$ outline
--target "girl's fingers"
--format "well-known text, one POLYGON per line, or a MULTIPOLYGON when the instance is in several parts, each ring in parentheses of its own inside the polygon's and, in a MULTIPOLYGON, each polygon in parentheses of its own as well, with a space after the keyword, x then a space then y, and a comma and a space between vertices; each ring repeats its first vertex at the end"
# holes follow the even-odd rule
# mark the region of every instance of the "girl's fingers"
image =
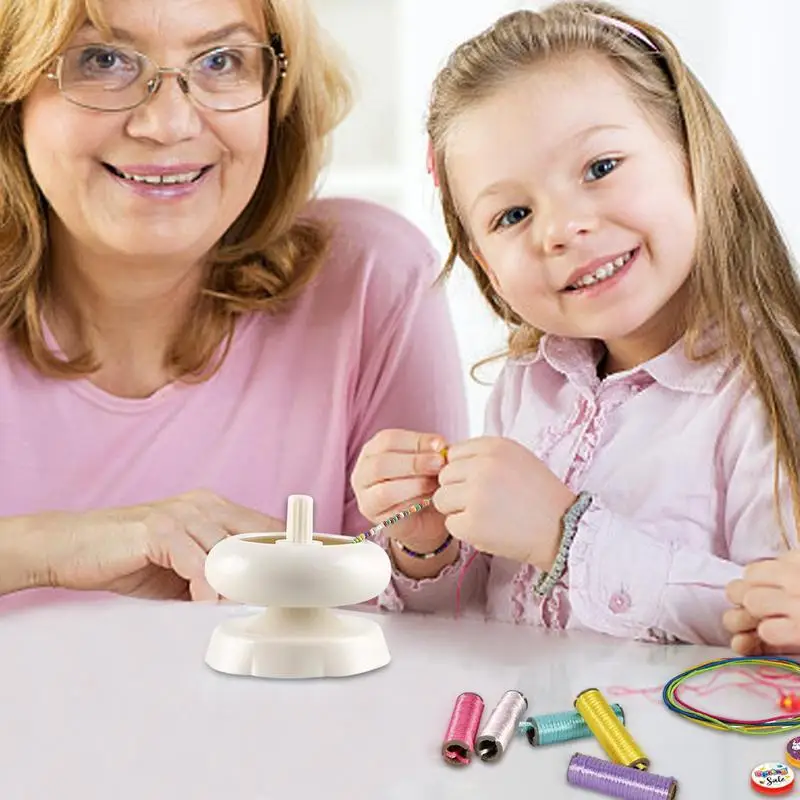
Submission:
POLYGON ((441 514, 448 516, 464 512, 466 508, 469 495, 468 487, 466 483, 457 483, 444 486, 438 489, 433 498, 434 505, 441 514))
POLYGON ((743 607, 754 617, 760 619, 778 616, 788 616, 794 618, 800 618, 800 599, 788 594, 785 590, 769 586, 757 586, 748 590, 743 599, 743 607))
POLYGON ((744 579, 749 584, 748 591, 755 586, 769 586, 783 589, 790 595, 800 596, 800 566, 793 551, 778 559, 762 560, 748 564, 744 571, 744 579))
POLYGON ((406 478, 427 477, 435 477, 444 465, 445 461, 441 455, 433 452, 425 453, 386 452, 365 457, 359 466, 358 475, 358 484, 363 488, 369 488, 377 484, 387 481, 395 481, 406 478))
POLYGON ((750 586, 747 582, 741 579, 737 579, 730 582, 726 587, 725 593, 728 600, 733 606, 741 606, 745 595, 750 586))
POLYGON ((746 609, 740 608, 734 608, 726 611, 723 616, 723 623, 725 627, 729 632, 734 634, 755 631, 758 625, 759 620, 751 615, 746 609))
POLYGON ((731 639, 731 649, 738 654, 742 656, 754 656, 763 655, 763 644, 755 632, 738 633, 731 639))
POLYGON ((362 456, 370 456, 386 452, 421 453, 437 453, 442 451, 446 444, 442 436, 430 433, 423 433, 399 429, 385 429, 376 434, 364 447, 362 451, 362 456))
POLYGON ((436 490, 438 484, 434 478, 408 478, 377 484, 364 492, 362 504, 367 516, 372 519, 380 519, 388 517, 424 499, 428 499, 436 490))
POLYGON ((772 617, 759 622, 757 633, 762 642, 772 648, 788 648, 785 652, 797 652, 800 647, 800 626, 797 619, 792 617, 772 617))

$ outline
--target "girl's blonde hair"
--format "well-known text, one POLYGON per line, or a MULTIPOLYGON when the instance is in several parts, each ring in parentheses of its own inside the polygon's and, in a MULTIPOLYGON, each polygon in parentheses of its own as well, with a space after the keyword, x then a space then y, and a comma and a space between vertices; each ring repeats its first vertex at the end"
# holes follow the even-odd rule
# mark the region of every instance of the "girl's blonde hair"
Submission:
POLYGON ((467 264, 492 310, 510 326, 508 355, 517 356, 536 349, 542 334, 520 318, 496 292, 471 250, 467 228, 462 222, 447 179, 445 150, 452 124, 466 110, 490 96, 512 77, 551 59, 586 53, 604 55, 627 84, 636 100, 669 130, 683 150, 698 217, 698 238, 686 312, 687 355, 696 359, 727 355, 740 359, 765 405, 776 444, 775 489, 778 516, 784 533, 778 488, 781 468, 788 474, 795 520, 800 522, 800 427, 797 423, 800 386, 797 339, 800 328, 800 290, 792 259, 778 227, 724 118, 697 78, 683 62, 674 44, 662 31, 607 4, 592 2, 557 2, 540 12, 520 11, 503 16, 495 25, 458 47, 434 82, 428 119, 432 166, 439 183, 444 220, 452 244, 442 275, 449 274, 458 258, 467 264), (712 326, 718 333, 718 344, 710 348, 708 334, 712 326), (642 34, 656 49, 649 47, 635 32, 642 34), (601 18, 610 16, 617 24, 601 18))
MULTIPOLYGON (((252 199, 211 254, 206 283, 184 327, 176 337, 169 354, 170 367, 188 380, 206 377, 220 364, 214 358, 220 345, 229 343, 236 315, 253 310, 273 311, 307 284, 323 260, 328 235, 321 224, 298 219, 309 200, 326 157, 329 135, 351 107, 351 88, 336 51, 323 37, 305 0, 261 0, 267 32, 279 35, 289 63, 288 74, 279 82, 271 101, 272 120, 267 163, 252 199)), ((0 338, 11 338, 37 370, 56 377, 77 377, 94 371, 98 365, 90 350, 67 362, 53 355, 46 345, 40 316, 49 288, 47 204, 29 171, 23 145, 20 117, 21 103, 87 17, 102 33, 107 31, 97 0, 6 0, 0 20, 0 338)))

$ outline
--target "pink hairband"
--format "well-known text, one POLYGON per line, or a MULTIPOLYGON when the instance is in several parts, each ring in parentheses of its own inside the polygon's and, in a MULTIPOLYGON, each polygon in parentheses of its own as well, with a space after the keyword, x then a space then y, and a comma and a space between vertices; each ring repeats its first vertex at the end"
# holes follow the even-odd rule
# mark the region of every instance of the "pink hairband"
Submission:
POLYGON ((599 20, 620 30, 638 39, 651 49, 657 51, 658 49, 654 43, 638 29, 628 23, 616 18, 592 12, 592 16, 599 20))
MULTIPOLYGON (((601 21, 638 39, 651 49, 657 52, 658 48, 648 37, 635 27, 624 21, 616 18, 601 14, 592 12, 592 16, 601 21)), ((428 143, 427 160, 427 170, 429 175, 431 175, 435 186, 439 188, 439 181, 435 163, 435 158, 432 141, 429 139, 428 143)))

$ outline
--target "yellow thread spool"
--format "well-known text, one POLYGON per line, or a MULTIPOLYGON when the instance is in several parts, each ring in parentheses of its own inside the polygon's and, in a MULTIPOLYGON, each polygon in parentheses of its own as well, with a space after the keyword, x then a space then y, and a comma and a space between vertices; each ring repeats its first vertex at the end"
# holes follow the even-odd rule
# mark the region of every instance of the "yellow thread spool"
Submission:
POLYGON ((614 763, 646 771, 650 764, 649 758, 641 751, 628 730, 619 720, 599 690, 592 688, 579 693, 573 704, 605 752, 614 763))

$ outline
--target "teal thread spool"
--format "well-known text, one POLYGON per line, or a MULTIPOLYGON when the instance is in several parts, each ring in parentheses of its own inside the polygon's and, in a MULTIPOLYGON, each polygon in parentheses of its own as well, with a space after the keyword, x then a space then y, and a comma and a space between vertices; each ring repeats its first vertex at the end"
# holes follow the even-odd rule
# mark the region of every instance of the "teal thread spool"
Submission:
MULTIPOLYGON (((518 730, 527 737, 529 744, 534 747, 560 743, 578 739, 589 738, 593 735, 580 713, 574 710, 564 712, 528 717, 518 725, 518 730)), ((612 704, 611 709, 623 725, 625 724, 624 712, 620 704, 612 704)))

